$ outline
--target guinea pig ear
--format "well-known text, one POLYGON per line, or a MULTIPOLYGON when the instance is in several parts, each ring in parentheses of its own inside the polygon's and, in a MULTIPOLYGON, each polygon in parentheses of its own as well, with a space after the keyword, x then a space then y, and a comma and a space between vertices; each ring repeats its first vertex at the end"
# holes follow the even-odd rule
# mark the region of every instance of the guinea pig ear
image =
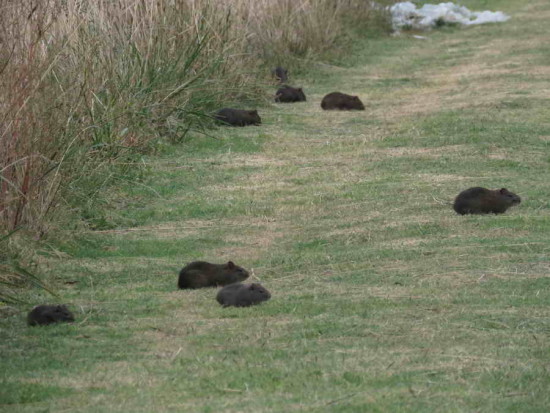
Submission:
POLYGON ((230 269, 234 269, 236 267, 234 263, 232 261, 228 261, 227 266, 230 269))
POLYGON ((498 191, 502 194, 503 194, 507 192, 508 192, 506 188, 502 188, 498 191))
POLYGON ((301 87, 297 89, 298 91, 303 92, 303 89, 301 87))
POLYGON ((250 112, 253 114, 256 115, 258 114, 258 111, 256 110, 254 110, 250 112))

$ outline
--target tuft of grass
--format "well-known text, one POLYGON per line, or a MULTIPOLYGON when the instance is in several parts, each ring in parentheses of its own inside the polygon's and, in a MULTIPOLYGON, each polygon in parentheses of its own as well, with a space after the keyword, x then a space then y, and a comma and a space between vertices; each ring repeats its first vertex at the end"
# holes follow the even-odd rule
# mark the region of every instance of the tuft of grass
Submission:
POLYGON ((55 296, 56 294, 44 281, 42 276, 37 275, 37 268, 36 263, 32 256, 24 255, 25 250, 28 254, 29 249, 20 247, 21 239, 17 239, 18 228, 1 237, 0 235, 0 306, 7 304, 19 304, 23 303, 21 290, 27 289, 33 287, 55 296))

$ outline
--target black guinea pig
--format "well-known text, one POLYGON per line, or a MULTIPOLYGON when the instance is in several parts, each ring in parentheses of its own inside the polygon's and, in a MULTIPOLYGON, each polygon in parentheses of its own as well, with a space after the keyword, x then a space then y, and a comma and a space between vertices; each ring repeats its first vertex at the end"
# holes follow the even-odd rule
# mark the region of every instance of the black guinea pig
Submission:
POLYGON ((353 96, 338 92, 334 92, 325 96, 322 100, 321 105, 322 109, 327 110, 365 110, 365 108, 358 96, 353 96))
POLYGON ((65 305, 40 305, 33 308, 29 313, 27 317, 28 325, 32 326, 41 325, 45 325, 60 322, 74 322, 74 316, 68 309, 65 305))
POLYGON ((505 188, 495 190, 491 190, 481 187, 474 187, 463 191, 456 197, 453 207, 456 212, 461 215, 470 214, 489 214, 487 213, 502 214, 510 207, 521 203, 521 198, 517 195, 509 191, 505 188))
POLYGON ((213 264, 202 261, 196 261, 190 263, 183 268, 180 272, 178 280, 178 287, 181 289, 194 289, 208 287, 222 286, 242 281, 249 277, 248 271, 230 261, 225 264, 213 264))
POLYGON ((257 110, 244 110, 229 108, 223 108, 217 112, 214 118, 222 123, 234 126, 261 125, 261 119, 259 115, 257 110))
POLYGON ((275 98, 275 102, 286 103, 290 103, 297 102, 306 101, 306 97, 304 93, 302 88, 295 88, 285 85, 277 90, 275 98))
POLYGON ((272 74, 274 78, 278 81, 282 83, 288 81, 288 70, 280 66, 278 66, 272 70, 272 74))
POLYGON ((245 307, 255 305, 268 300, 272 297, 269 291, 259 284, 255 283, 248 284, 235 283, 226 286, 219 291, 215 299, 224 307, 232 306, 241 307, 245 307))

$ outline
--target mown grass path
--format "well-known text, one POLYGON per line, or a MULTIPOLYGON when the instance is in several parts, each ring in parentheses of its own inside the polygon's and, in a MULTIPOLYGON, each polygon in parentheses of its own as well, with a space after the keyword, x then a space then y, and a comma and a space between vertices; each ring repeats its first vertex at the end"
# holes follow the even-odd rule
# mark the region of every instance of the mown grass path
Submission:
POLYGON ((198 136, 161 157, 147 159, 153 176, 143 185, 126 188, 114 217, 122 229, 93 234, 89 243, 67 249, 67 258, 52 261, 52 277, 62 289, 63 299, 77 309, 77 324, 28 329, 19 315, 2 320, 0 411, 181 412, 408 412, 517 411, 546 412, 550 403, 550 287, 550 188, 548 180, 550 134, 548 26, 550 6, 545 0, 465 1, 473 9, 501 9, 513 16, 506 24, 433 31, 422 41, 407 35, 365 42, 341 67, 320 65, 310 77, 291 82, 304 87, 309 101, 292 105, 275 105, 261 109, 263 127, 215 130, 218 141, 198 136), (272 290, 273 300, 254 309, 222 309, 214 300, 215 290, 176 291, 177 271, 187 262, 198 259, 221 263, 230 259, 254 272, 253 278, 272 290), (524 203, 501 216, 460 217, 448 205, 460 190, 477 185, 495 188, 506 187, 524 197, 524 203), (365 112, 324 112, 318 107, 323 94, 337 90, 360 95, 366 106, 365 112))

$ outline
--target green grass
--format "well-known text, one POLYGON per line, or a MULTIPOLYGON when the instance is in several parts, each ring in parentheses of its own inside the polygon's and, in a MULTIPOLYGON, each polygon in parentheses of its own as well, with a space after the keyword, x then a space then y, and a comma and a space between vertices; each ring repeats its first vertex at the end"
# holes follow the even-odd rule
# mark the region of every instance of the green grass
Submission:
MULTIPOLYGON (((23 311, 0 318, 0 410, 30 412, 54 411, 325 412, 546 412, 550 403, 550 306, 550 231, 548 178, 550 130, 550 111, 542 79, 549 75, 545 31, 550 9, 545 1, 465 1, 471 9, 501 9, 513 16, 507 24, 431 31, 426 42, 409 37, 379 38, 355 46, 352 60, 341 67, 323 66, 292 83, 304 86, 309 101, 293 105, 274 104, 261 110, 262 127, 216 129, 213 138, 194 137, 156 157, 144 158, 152 174, 139 185, 123 184, 113 196, 118 202, 106 215, 116 229, 90 233, 83 240, 58 246, 57 258, 43 257, 50 267, 49 280, 76 313, 77 323, 39 328, 26 328, 23 311), (177 272, 187 262, 200 259, 221 263, 230 259, 245 267, 272 292, 272 300, 256 308, 224 309, 215 303, 216 290, 177 291, 177 272), (523 197, 522 204, 499 216, 457 216, 449 204, 460 190, 476 185, 496 188, 504 186, 523 197), (367 111, 348 113, 323 112, 318 106, 323 94, 336 90, 360 95, 367 111)), ((45 299, 44 293, 33 289, 26 298, 37 303, 45 299)))

